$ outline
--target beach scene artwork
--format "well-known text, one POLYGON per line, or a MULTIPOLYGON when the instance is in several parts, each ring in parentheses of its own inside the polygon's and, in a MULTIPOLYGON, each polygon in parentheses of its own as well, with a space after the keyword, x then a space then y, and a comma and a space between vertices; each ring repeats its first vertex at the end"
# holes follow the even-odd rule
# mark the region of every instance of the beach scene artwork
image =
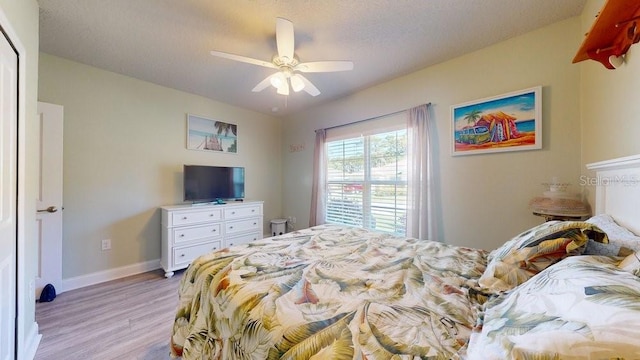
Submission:
POLYGON ((452 155, 465 155, 497 152, 539 149, 542 147, 541 130, 541 87, 532 88, 452 106, 451 110, 452 122, 452 155))
POLYGON ((228 153, 237 153, 237 125, 214 120, 188 114, 187 149, 228 153))

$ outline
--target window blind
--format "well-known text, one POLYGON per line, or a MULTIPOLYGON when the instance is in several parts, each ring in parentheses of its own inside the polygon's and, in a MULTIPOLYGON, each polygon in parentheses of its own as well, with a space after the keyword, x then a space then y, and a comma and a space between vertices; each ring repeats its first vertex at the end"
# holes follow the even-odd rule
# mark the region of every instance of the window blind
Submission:
POLYGON ((402 235, 406 234, 407 184, 407 134, 404 113, 336 129, 330 129, 327 133, 326 149, 327 153, 326 222, 358 226, 402 235))

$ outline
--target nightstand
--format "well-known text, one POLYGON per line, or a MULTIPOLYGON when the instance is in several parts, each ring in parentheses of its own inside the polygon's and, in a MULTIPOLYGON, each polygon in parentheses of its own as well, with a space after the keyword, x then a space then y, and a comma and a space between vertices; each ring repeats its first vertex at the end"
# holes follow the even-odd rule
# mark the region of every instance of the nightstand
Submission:
MULTIPOLYGON (((543 217, 547 221, 557 220, 564 221, 582 221, 589 217, 591 212, 588 204, 581 200, 578 194, 571 194, 561 191, 545 191, 542 196, 534 197, 529 204, 530 209, 534 215, 543 217)), ((554 182, 555 186, 564 186, 564 184, 557 185, 555 180, 554 182)))
POLYGON ((547 221, 552 221, 556 220, 563 221, 581 221, 586 220, 589 216, 589 214, 576 216, 574 215, 550 214, 547 214, 536 212, 534 210, 533 215, 542 217, 547 221))

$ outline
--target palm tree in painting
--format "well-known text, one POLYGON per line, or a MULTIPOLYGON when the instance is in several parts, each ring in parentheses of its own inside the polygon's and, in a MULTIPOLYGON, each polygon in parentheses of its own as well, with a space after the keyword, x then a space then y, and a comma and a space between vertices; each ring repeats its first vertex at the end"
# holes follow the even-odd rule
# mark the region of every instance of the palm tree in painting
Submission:
POLYGON ((468 121, 466 122, 470 124, 475 124, 475 123, 481 116, 481 111, 476 109, 474 110, 472 110, 464 116, 464 119, 468 121))
POLYGON ((217 129, 217 134, 220 135, 223 133, 227 136, 228 136, 230 131, 234 136, 237 136, 236 131, 237 133, 237 126, 232 124, 216 121, 213 126, 217 129))

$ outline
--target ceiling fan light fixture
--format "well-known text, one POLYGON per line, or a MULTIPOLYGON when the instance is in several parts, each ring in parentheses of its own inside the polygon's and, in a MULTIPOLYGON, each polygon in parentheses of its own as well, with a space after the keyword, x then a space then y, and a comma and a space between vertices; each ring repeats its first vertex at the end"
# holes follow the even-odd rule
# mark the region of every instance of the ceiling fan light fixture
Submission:
POLYGON ((278 72, 271 76, 270 81, 271 85, 274 87, 278 89, 282 87, 284 83, 285 85, 286 83, 286 79, 283 73, 282 72, 278 72))
POLYGON ((305 85, 304 83, 296 73, 295 75, 294 75, 290 78, 291 84, 291 86, 294 92, 298 92, 304 89, 305 85))
POLYGON ((277 94, 288 96, 290 93, 289 85, 295 92, 304 91, 312 96, 318 96, 321 92, 307 78, 296 72, 311 73, 345 71, 352 70, 354 66, 352 61, 318 61, 301 63, 294 53, 295 47, 294 29, 291 21, 283 18, 276 18, 276 41, 277 53, 272 58, 271 62, 261 60, 239 55, 213 50, 211 51, 211 55, 218 57, 264 67, 277 70, 275 74, 268 76, 258 83, 252 90, 252 92, 261 92, 270 85, 277 89, 277 94))
POLYGON ((289 86, 285 79, 285 81, 280 85, 282 86, 277 87, 277 94, 288 96, 289 94, 289 86))

